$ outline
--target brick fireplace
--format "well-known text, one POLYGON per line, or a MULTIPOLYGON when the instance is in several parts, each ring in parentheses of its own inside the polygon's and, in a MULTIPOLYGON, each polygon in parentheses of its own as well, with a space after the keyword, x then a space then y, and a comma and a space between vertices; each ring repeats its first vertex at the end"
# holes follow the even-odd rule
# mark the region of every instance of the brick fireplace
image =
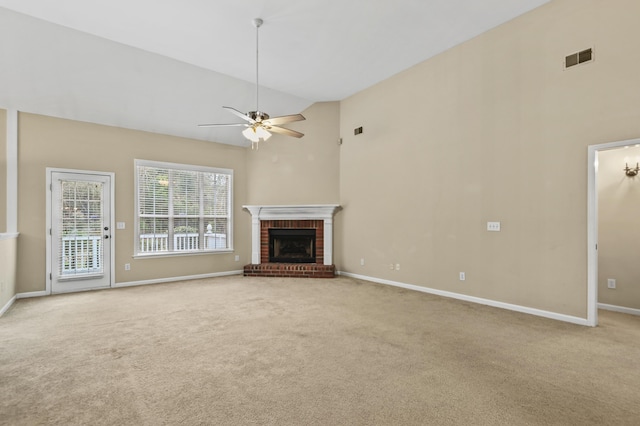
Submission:
POLYGON ((252 263, 244 266, 244 276, 292 277, 331 278, 335 277, 335 266, 333 262, 333 217, 339 205, 312 205, 266 206, 242 206, 252 214, 252 263))

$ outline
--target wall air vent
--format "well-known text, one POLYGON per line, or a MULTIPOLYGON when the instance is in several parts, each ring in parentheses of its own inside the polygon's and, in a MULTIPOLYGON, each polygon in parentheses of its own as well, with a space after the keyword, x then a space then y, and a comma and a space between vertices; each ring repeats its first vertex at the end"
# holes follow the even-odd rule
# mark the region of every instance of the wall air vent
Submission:
POLYGON ((593 59, 593 53, 591 48, 569 55, 565 57, 565 68, 569 68, 574 66, 580 64, 587 62, 591 62, 593 59))

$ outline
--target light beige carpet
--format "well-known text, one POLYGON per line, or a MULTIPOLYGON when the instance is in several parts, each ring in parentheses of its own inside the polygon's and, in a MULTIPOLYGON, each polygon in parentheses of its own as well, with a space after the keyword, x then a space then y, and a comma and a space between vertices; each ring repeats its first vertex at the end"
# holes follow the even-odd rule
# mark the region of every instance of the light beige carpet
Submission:
POLYGON ((640 425, 640 317, 601 311, 601 327, 589 328, 342 277, 328 280, 235 277, 230 277, 20 300, 0 319, 0 425, 542 425, 640 425))

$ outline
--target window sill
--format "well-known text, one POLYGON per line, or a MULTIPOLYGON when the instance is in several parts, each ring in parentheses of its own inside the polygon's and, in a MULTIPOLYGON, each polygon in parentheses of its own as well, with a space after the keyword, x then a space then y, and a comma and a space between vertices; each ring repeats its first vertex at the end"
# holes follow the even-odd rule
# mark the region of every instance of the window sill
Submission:
POLYGON ((131 257, 134 259, 148 259, 170 257, 196 256, 203 255, 210 255, 225 254, 234 253, 234 249, 224 249, 226 250, 204 251, 170 252, 166 252, 143 254, 136 254, 131 257))

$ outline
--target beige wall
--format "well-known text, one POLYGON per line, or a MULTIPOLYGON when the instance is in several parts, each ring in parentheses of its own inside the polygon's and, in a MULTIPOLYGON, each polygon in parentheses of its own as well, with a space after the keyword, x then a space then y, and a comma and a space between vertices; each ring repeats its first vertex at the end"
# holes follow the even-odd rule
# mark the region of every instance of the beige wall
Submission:
POLYGON ((6 214, 7 208, 7 142, 6 138, 7 134, 7 113, 5 109, 0 109, 0 233, 7 231, 7 216, 6 214))
POLYGON ((638 259, 638 244, 640 240, 640 175, 632 178, 626 176, 623 169, 626 163, 634 167, 640 159, 640 147, 631 147, 605 151, 600 151, 598 155, 598 276, 598 302, 607 304, 631 308, 640 309, 640 263, 638 259), (607 284, 609 278, 616 279, 616 289, 608 289, 607 284))
POLYGON ((302 132, 306 135, 300 139, 286 137, 272 138, 264 143, 260 143, 258 150, 247 150, 248 196, 248 204, 269 204, 273 205, 302 204, 331 204, 339 202, 339 118, 340 110, 338 102, 315 103, 303 112, 306 121, 291 124, 286 127, 302 132))
POLYGON ((29 114, 21 113, 19 117, 19 196, 18 293, 45 290, 46 212, 45 171, 46 167, 115 172, 115 221, 126 222, 126 230, 115 230, 115 249, 116 283, 122 283, 239 270, 250 261, 250 218, 242 212, 241 206, 246 203, 245 150, 237 147, 173 137, 29 114), (228 168, 234 169, 234 235, 235 253, 141 259, 133 259, 134 211, 134 159, 142 159, 228 168), (131 271, 124 271, 124 263, 131 263, 131 271), (235 254, 240 256, 240 262, 234 260, 235 254))
POLYGON ((480 297, 585 318, 587 302, 587 145, 639 137, 640 52, 638 48, 640 3, 635 0, 556 0, 341 102, 341 195, 342 271, 480 297), (592 46, 596 61, 564 71, 564 56, 592 46), (486 232, 486 221, 502 221, 501 233, 486 232), (364 126, 364 134, 353 136, 353 128, 364 126), (458 281, 458 272, 466 271, 467 281, 458 281), (400 271, 390 271, 391 264, 400 263, 400 271))

